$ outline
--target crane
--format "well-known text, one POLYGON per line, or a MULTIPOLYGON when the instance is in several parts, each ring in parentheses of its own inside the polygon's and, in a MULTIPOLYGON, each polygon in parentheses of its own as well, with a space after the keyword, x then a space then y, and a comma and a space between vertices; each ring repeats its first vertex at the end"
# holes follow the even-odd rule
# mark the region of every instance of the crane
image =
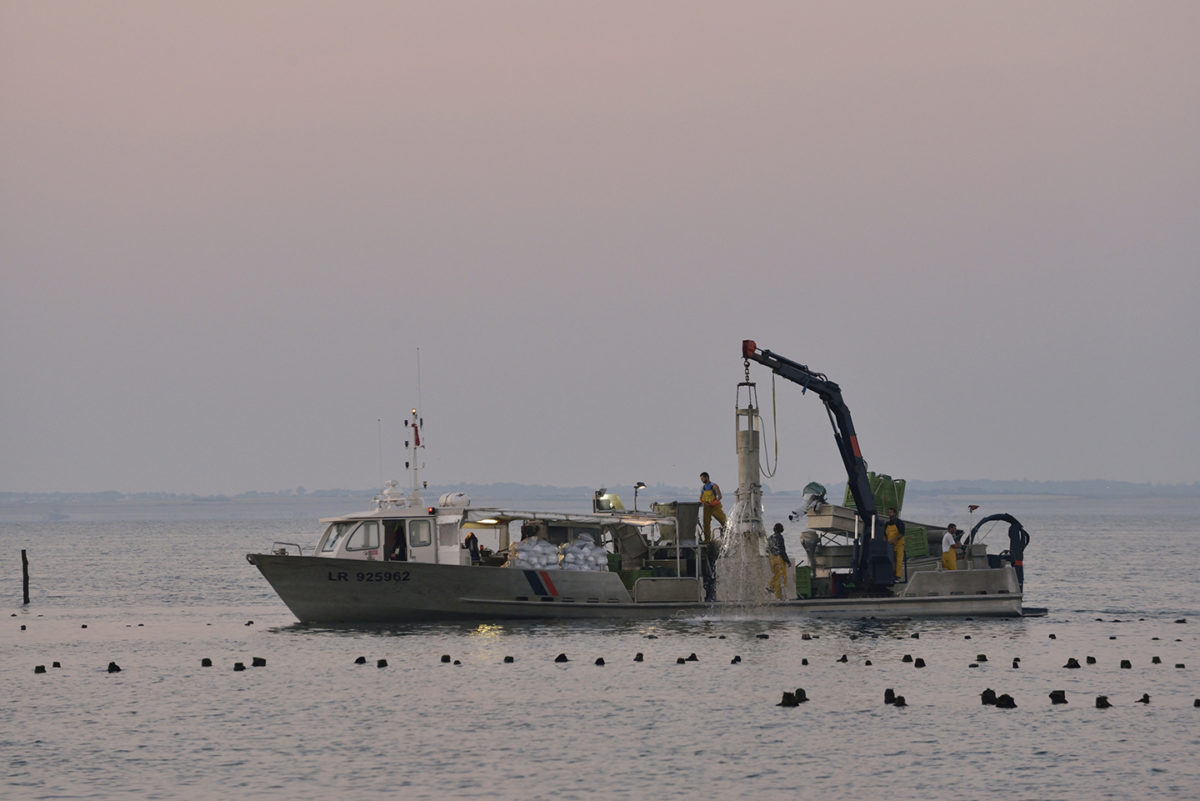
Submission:
POLYGON ((742 340, 742 355, 746 361, 752 360, 765 366, 781 377, 801 386, 803 392, 811 389, 823 401, 833 427, 835 440, 847 474, 848 486, 855 503, 855 512, 864 525, 857 542, 859 573, 863 571, 877 510, 868 477, 867 464, 862 454, 849 409, 843 399, 840 386, 825 375, 799 363, 768 350, 758 348, 755 340, 742 340))

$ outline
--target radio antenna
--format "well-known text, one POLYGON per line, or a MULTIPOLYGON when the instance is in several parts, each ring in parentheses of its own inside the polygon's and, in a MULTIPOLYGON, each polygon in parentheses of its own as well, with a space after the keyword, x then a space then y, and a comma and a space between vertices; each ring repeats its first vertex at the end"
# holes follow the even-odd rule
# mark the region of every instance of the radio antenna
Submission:
POLYGON ((417 405, 418 409, 422 409, 421 390, 421 382, 420 359, 420 348, 416 347, 417 371, 417 383, 418 403, 417 405))

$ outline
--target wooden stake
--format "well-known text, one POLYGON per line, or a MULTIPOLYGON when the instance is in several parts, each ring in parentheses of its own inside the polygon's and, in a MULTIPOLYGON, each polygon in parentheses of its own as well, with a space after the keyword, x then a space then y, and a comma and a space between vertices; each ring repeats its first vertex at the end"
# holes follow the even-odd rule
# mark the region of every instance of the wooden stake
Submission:
POLYGON ((29 587, 29 577, 28 560, 26 550, 22 548, 21 552, 23 581, 23 601, 24 605, 30 604, 29 587))

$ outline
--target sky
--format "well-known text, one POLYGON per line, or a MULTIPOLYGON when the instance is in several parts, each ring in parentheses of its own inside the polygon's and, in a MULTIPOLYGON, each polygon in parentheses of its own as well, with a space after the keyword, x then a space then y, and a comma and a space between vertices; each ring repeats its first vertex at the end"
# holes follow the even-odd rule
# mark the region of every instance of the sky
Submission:
MULTIPOLYGON (((743 338, 822 372, 842 386, 870 469, 909 479, 1100 479, 1161 483, 1200 482, 1200 3, 1086 0, 978 2, 588 2, 315 2, 303 0, 44 2, 0 2, 0 491, 234 492, 368 487, 403 476, 405 417, 419 402, 424 423, 423 477, 436 484, 508 482, 570 486, 693 485, 705 469, 729 492, 737 477, 734 413, 743 338)), ((777 491, 845 478, 821 401, 752 364, 777 491)))

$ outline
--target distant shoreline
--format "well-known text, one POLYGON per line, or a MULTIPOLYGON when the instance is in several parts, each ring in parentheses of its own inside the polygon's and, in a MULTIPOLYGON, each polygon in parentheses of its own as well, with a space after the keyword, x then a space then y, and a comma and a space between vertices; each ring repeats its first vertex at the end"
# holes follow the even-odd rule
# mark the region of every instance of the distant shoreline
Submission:
MULTIPOLYGON (((235 520, 294 520, 307 522, 370 508, 375 491, 331 490, 315 492, 248 493, 234 496, 190 495, 162 493, 0 493, 0 524, 75 522, 91 520, 156 521, 235 520)), ((1169 486, 1095 481, 1046 482, 996 481, 945 482, 911 481, 906 486, 904 508, 918 514, 956 515, 970 505, 981 504, 987 513, 1001 509, 1032 514, 1068 514, 1104 512, 1117 515, 1200 515, 1200 485, 1169 486)), ((465 491, 475 507, 495 506, 587 510, 594 488, 506 484, 427 487, 422 493, 426 503, 436 504, 441 494, 452 491, 465 491)), ((642 508, 651 502, 695 498, 695 489, 653 485, 640 493, 642 508)), ((800 508, 803 504, 801 490, 774 491, 764 487, 764 505, 775 510, 800 508)), ((827 485, 827 498, 839 504, 844 494, 844 483, 827 485)), ((620 494, 628 507, 632 507, 632 488, 609 487, 620 494)))
MULTIPOLYGON (((1159 484, 1098 480, 1071 480, 1049 481, 973 479, 935 481, 907 480, 906 492, 912 497, 947 495, 972 496, 1061 496, 1087 498, 1200 498, 1200 483, 1159 484)), ((185 503, 203 503, 314 501, 368 502, 378 493, 377 489, 330 489, 310 491, 299 489, 271 492, 254 491, 228 495, 207 495, 182 493, 105 491, 101 492, 0 492, 0 508, 33 504, 185 503)), ((422 490, 425 498, 435 500, 444 493, 462 491, 473 497, 502 498, 514 501, 526 499, 559 500, 588 500, 597 487, 562 487, 534 484, 495 483, 487 484, 434 485, 422 490)), ((651 485, 640 492, 644 498, 689 498, 697 493, 697 488, 666 485, 651 485)), ((844 495, 845 481, 826 483, 828 497, 834 501, 844 495)), ((763 496, 799 496, 802 490, 776 490, 766 485, 763 496)), ((624 497, 633 495, 632 487, 609 486, 609 490, 624 497)))

